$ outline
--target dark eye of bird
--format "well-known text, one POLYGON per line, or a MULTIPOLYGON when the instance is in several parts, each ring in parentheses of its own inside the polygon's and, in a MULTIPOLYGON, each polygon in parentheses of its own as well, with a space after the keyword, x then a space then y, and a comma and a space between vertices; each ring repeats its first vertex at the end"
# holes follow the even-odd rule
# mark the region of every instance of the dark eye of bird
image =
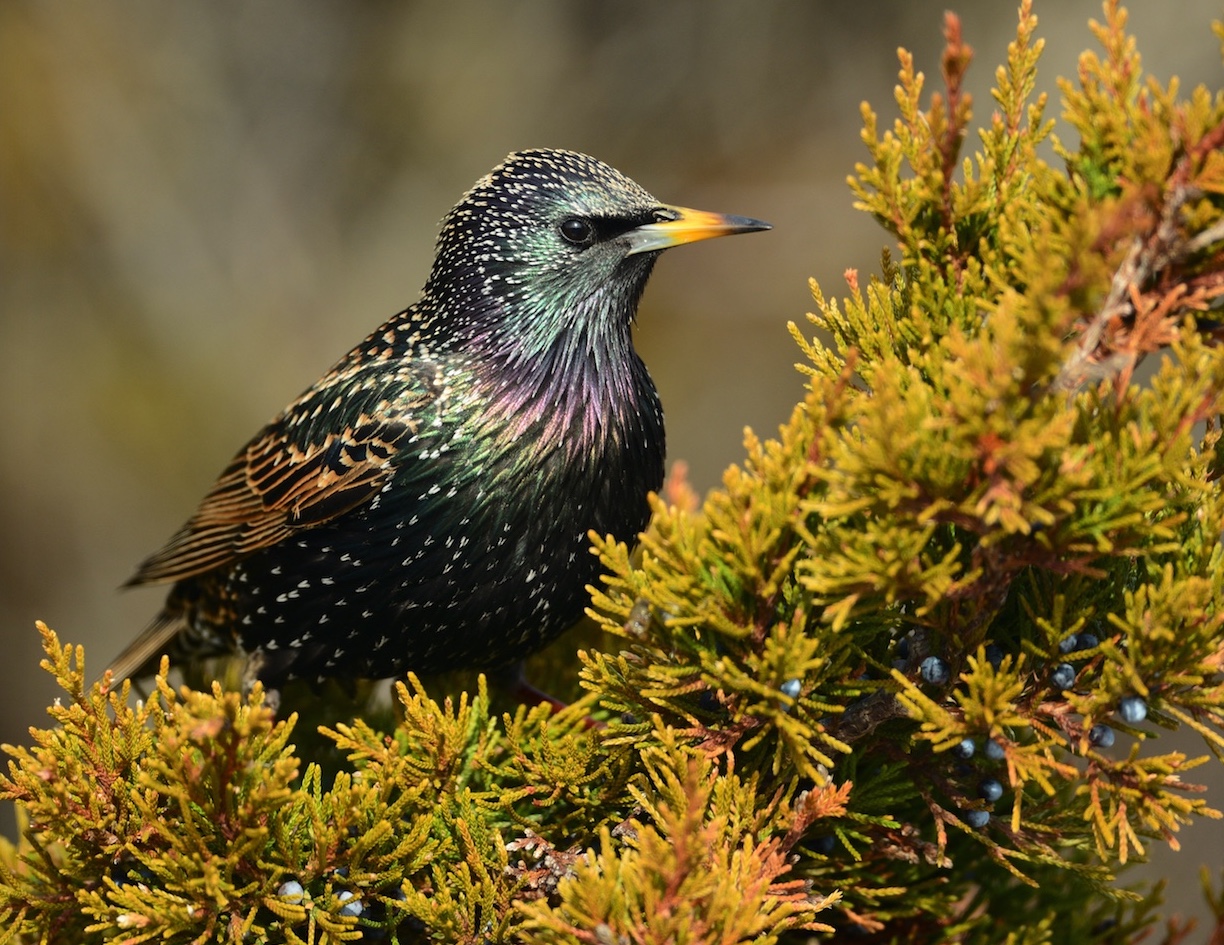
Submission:
POLYGON ((596 234, 594 228, 590 222, 582 218, 568 218, 560 226, 560 232, 567 241, 578 246, 586 246, 594 242, 596 234))

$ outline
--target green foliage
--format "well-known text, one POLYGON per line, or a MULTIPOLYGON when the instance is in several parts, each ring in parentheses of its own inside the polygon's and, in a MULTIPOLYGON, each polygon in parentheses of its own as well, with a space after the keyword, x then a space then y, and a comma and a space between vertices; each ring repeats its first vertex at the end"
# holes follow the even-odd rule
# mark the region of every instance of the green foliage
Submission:
POLYGON ((865 161, 849 181, 859 207, 881 223, 898 245, 866 283, 850 270, 846 298, 830 299, 813 283, 815 337, 792 325, 810 388, 775 440, 747 436, 746 457, 702 503, 673 480, 636 552, 609 538, 593 539, 608 573, 591 613, 623 645, 580 652, 585 698, 555 715, 546 706, 497 716, 481 679, 474 695, 436 702, 414 678, 397 687, 398 722, 330 724, 321 733, 341 759, 303 765, 289 742, 296 716, 277 721, 260 693, 174 691, 161 677, 150 699, 130 707, 130 689, 85 688, 81 656, 46 631, 47 666, 68 694, 31 748, 16 747, 0 790, 24 812, 22 842, 0 851, 0 942, 331 942, 382 937, 389 942, 768 942, 846 930, 879 942, 1125 942, 1152 930, 1159 895, 1116 886, 1118 869, 1213 810, 1185 774, 1210 759, 1150 750, 1161 729, 1188 727, 1224 758, 1224 490, 1220 486, 1224 359, 1213 317, 1224 295, 1224 96, 1145 78, 1122 9, 1109 2, 1075 82, 1061 83, 1066 143, 1033 90, 1041 43, 1027 2, 1005 65, 997 70, 993 113, 967 156, 971 103, 962 82, 972 54, 949 15, 941 91, 923 105, 925 79, 903 51, 892 128, 863 106, 865 161))
POLYGON ((836 790, 759 797, 754 780, 722 775, 671 732, 669 750, 644 751, 636 774, 631 750, 604 748, 579 703, 554 716, 546 705, 493 719, 482 678, 476 698, 434 702, 413 677, 396 689, 403 716, 391 734, 382 734, 361 720, 326 731, 351 764, 324 790, 318 765, 309 765, 302 776, 289 739, 297 717, 277 722, 258 688, 245 698, 215 685, 210 693, 172 689, 161 675, 151 698, 132 707, 128 682, 118 691, 84 687, 83 656, 43 626, 47 668, 63 685, 69 702, 50 709, 57 727, 35 733, 35 748, 7 748, 13 759, 3 792, 20 803, 25 818, 22 847, 0 849, 0 941, 150 941, 340 942, 383 933, 390 942, 477 942, 510 940, 535 923, 543 940, 565 940, 564 909, 575 905, 604 924, 636 926, 666 904, 677 922, 712 911, 721 917, 709 929, 721 941, 746 941, 813 924, 813 915, 838 898, 813 896, 804 881, 787 877, 790 852, 812 820, 843 803, 836 790), (631 880, 622 899, 590 901, 581 877, 591 871, 631 880), (582 851, 598 841, 602 854, 585 865, 582 851))

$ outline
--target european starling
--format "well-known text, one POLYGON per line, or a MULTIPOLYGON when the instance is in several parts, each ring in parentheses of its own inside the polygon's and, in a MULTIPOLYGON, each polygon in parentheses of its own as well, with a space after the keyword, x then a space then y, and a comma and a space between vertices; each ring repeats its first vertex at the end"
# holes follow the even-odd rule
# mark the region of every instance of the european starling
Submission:
POLYGON ((173 583, 161 613, 111 666, 117 678, 154 672, 162 651, 184 658, 240 649, 250 655, 248 674, 275 689, 291 678, 366 678, 512 664, 541 647, 580 618, 599 565, 587 548, 590 530, 632 541, 648 520, 647 493, 662 486, 664 454, 663 414, 655 387, 631 343, 631 322, 657 255, 668 246, 769 227, 760 221, 667 206, 607 164, 568 150, 532 150, 512 154, 468 192, 443 220, 432 269, 418 302, 381 325, 240 449, 193 515, 163 549, 146 560, 128 585, 173 583))

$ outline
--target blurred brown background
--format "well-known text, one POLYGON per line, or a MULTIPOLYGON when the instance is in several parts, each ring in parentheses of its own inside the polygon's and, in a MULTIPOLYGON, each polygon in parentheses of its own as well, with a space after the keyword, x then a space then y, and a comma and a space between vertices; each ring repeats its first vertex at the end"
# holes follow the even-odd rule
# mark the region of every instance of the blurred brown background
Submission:
MULTIPOLYGON (((37 617, 86 647, 95 672, 158 607, 159 592, 116 592, 138 562, 178 527, 238 445, 371 328, 413 300, 428 268, 437 221, 472 182, 514 148, 546 146, 582 149, 614 164, 666 201, 766 218, 775 232, 668 253, 640 308, 639 344, 667 406, 670 457, 687 459, 694 484, 708 489, 739 456, 744 424, 768 434, 785 418, 803 389, 785 324, 809 310, 808 276, 839 295, 845 267, 874 270, 886 236, 852 206, 845 176, 861 158, 859 102, 867 99, 891 123, 898 45, 909 47, 936 88, 944 0, 847 2, 506 2, 131 2, 63 3, 5 0, 0 6, 0 590, 0 741, 24 741, 54 692, 38 663, 37 617)), ((1221 6, 1213 0, 1136 0, 1131 19, 1147 71, 1220 88, 1219 46, 1207 27, 1221 6)), ((1097 0, 1038 0, 1046 91, 1091 41, 1086 20, 1101 13, 1097 0)), ((983 119, 993 72, 1014 33, 1014 3, 960 3, 966 38, 977 53, 970 86, 983 119)), ((1162 868, 1190 877, 1200 861, 1224 862, 1224 831, 1201 839, 1162 868)), ((1180 882, 1181 902, 1195 904, 1194 882, 1180 882)))

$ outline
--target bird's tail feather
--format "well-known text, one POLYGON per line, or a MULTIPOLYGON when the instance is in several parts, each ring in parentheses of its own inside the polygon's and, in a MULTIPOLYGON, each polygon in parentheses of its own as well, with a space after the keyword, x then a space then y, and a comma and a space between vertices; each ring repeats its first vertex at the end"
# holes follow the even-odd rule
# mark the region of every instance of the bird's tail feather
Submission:
POLYGON ((128 678, 138 678, 154 675, 158 670, 162 654, 177 655, 180 648, 175 645, 180 634, 186 627, 181 615, 162 611, 149 624, 110 664, 113 679, 118 682, 128 678))

